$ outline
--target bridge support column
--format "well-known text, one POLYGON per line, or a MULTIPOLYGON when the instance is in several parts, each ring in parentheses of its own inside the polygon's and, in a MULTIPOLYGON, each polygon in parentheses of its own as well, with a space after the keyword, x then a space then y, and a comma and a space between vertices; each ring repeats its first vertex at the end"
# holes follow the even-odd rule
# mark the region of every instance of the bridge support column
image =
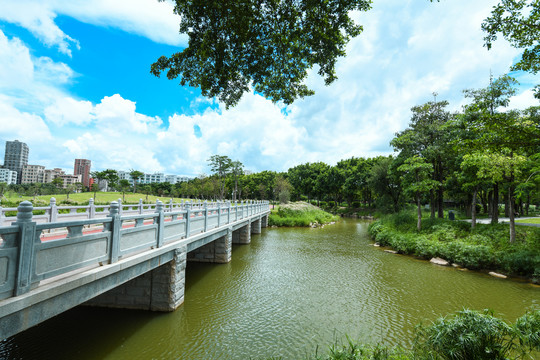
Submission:
POLYGON ((250 244, 251 240, 251 226, 249 222, 248 224, 244 226, 233 232, 232 240, 233 244, 250 244))
POLYGON ((189 252, 187 255, 187 260, 195 262, 226 263, 230 262, 232 255, 232 239, 233 235, 232 228, 229 228, 226 235, 223 236, 199 248, 189 252))
POLYGON ((269 216, 268 214, 261 217, 261 228, 267 228, 268 226, 268 220, 269 216))
POLYGON ((101 295, 85 303, 85 305, 94 306, 168 312, 175 311, 184 301, 185 279, 186 255, 187 249, 184 247, 175 250, 174 259, 167 263, 101 295))
POLYGON ((260 218, 251 222, 251 233, 254 234, 260 234, 261 232, 261 222, 262 222, 260 218))

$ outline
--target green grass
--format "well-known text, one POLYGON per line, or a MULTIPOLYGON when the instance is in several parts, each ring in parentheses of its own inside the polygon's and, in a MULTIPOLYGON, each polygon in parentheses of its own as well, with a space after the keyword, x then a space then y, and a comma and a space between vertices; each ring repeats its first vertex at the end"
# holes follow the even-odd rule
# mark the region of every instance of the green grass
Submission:
POLYGON ((307 227, 313 224, 320 225, 330 223, 330 222, 339 220, 339 216, 336 216, 319 209, 313 209, 309 208, 305 209, 295 209, 285 208, 281 206, 271 212, 269 219, 269 226, 290 227, 307 227))
POLYGON ((536 224, 540 224, 540 216, 539 218, 529 219, 519 219, 515 221, 518 223, 523 223, 536 224))
MULTIPOLYGON (((63 203, 68 203, 72 205, 87 205, 90 198, 93 198, 93 192, 74 193, 69 195, 69 200, 67 200, 66 194, 59 194, 36 196, 34 201, 34 196, 19 196, 9 191, 2 200, 0 204, 4 207, 16 207, 21 202, 26 200, 34 202, 38 206, 47 206, 50 202, 50 198, 54 196, 59 206, 63 203)), ((146 195, 139 193, 129 193, 125 192, 125 204, 134 204, 139 202, 139 199, 143 199, 145 203, 154 203, 158 200, 165 202, 169 202, 171 197, 159 197, 151 195, 148 196, 148 202, 146 200, 146 195)), ((96 195, 95 203, 103 205, 122 198, 122 192, 97 192, 96 195)), ((182 200, 181 198, 173 198, 174 203, 182 200)))
POLYGON ((520 226, 516 228, 516 243, 509 243, 509 233, 508 224, 477 224, 475 229, 471 229, 470 223, 459 221, 451 221, 444 219, 423 219, 422 229, 419 233, 416 229, 416 216, 411 212, 406 211, 384 217, 371 224, 368 230, 372 239, 384 246, 389 246, 400 253, 412 255, 426 259, 434 257, 440 257, 454 263, 473 270, 492 270, 505 273, 509 275, 523 276, 536 282, 540 282, 540 228, 520 226))

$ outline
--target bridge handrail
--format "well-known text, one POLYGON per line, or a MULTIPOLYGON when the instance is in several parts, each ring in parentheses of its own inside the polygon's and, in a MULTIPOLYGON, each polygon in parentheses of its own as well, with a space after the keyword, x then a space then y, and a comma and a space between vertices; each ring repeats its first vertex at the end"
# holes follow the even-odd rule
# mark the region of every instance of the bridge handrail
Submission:
POLYGON ((178 240, 232 223, 252 215, 260 214, 269 211, 269 203, 265 201, 252 201, 237 203, 202 203, 195 205, 187 202, 173 211, 174 206, 157 201, 152 212, 139 214, 121 215, 122 203, 114 202, 107 206, 109 210, 105 217, 96 217, 89 219, 68 219, 54 222, 36 223, 43 215, 32 215, 35 209, 29 201, 19 203, 16 221, 7 226, 0 227, 0 279, 6 279, 0 286, 0 300, 23 294, 38 286, 41 281, 72 271, 90 266, 96 267, 105 264, 112 263, 146 249, 158 248, 166 243, 178 240), (144 219, 151 219, 151 223, 145 223, 144 219))

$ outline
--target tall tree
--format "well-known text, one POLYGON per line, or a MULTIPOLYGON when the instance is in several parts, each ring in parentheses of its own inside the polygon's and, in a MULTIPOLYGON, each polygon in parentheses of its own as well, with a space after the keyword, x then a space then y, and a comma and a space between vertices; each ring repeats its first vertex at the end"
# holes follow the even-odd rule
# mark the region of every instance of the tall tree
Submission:
POLYGON ((375 161, 369 172, 368 179, 368 184, 369 186, 377 196, 377 206, 384 209, 391 208, 394 212, 398 212, 403 201, 403 188, 401 182, 401 172, 397 170, 401 162, 396 161, 393 157, 382 157, 375 158, 375 161))
POLYGON ((107 182, 107 186, 110 187, 114 188, 117 186, 119 178, 118 173, 116 170, 111 169, 107 169, 102 172, 102 174, 107 182))
POLYGON ((144 175, 144 173, 140 171, 132 169, 131 168, 129 174, 132 179, 133 179, 134 183, 134 187, 133 192, 136 193, 136 189, 138 184, 140 180, 144 175))
POLYGON ((438 186, 438 182, 431 179, 431 173, 433 172, 433 168, 432 164, 428 163, 424 159, 417 155, 405 160, 404 164, 399 167, 399 170, 404 172, 403 178, 405 185, 405 192, 415 199, 417 206, 417 230, 421 231, 421 221, 422 217, 421 204, 422 196, 428 194, 434 187, 438 186))
POLYGON ((218 155, 212 155, 207 161, 209 162, 211 169, 214 173, 219 179, 219 197, 222 201, 224 197, 225 187, 225 177, 229 172, 232 166, 232 160, 228 156, 218 155))
POLYGON ((125 192, 130 189, 130 184, 128 180, 124 179, 123 179, 119 181, 119 186, 122 193, 122 202, 125 202, 125 192))
MULTIPOLYGON (((514 85, 518 83, 506 74, 496 79, 490 79, 490 86, 484 89, 466 90, 465 96, 473 99, 472 103, 466 106, 463 120, 468 132, 475 135, 463 140, 463 144, 471 149, 484 177, 491 176, 495 184, 502 183, 506 185, 508 192, 508 212, 510 219, 510 242, 515 242, 514 206, 514 192, 526 161, 526 156, 537 152, 540 145, 540 129, 538 119, 517 111, 500 112, 498 108, 508 106, 510 97, 515 93, 514 85)), ((498 187, 494 191, 494 205, 498 205, 498 187)), ((497 222, 497 211, 493 211, 492 222, 497 222)))
POLYGON ((444 101, 436 101, 436 97, 433 102, 428 102, 422 105, 413 107, 411 110, 413 114, 408 128, 401 132, 397 133, 395 138, 391 141, 391 145, 406 158, 416 155, 420 155, 428 162, 432 164, 433 170, 432 174, 433 178, 438 184, 432 191, 431 198, 431 204, 432 218, 435 214, 436 207, 438 218, 443 218, 443 204, 444 182, 450 171, 449 167, 452 162, 453 155, 450 143, 451 132, 449 130, 448 123, 451 118, 450 113, 445 109, 449 102, 444 101))
POLYGON ((244 174, 244 169, 243 164, 239 161, 234 161, 231 163, 231 167, 230 172, 233 178, 234 184, 233 196, 232 200, 236 202, 238 195, 238 183, 240 176, 244 174))
POLYGON ((227 107, 236 105, 244 92, 250 91, 250 87, 275 102, 280 101, 290 105, 296 98, 314 94, 305 84, 309 69, 316 65, 327 86, 336 79, 335 66, 338 58, 345 55, 346 46, 351 37, 359 36, 363 28, 351 19, 351 11, 368 11, 371 5, 371 0, 338 0, 332 1, 312 0, 176 0, 174 11, 180 18, 180 32, 188 34, 189 42, 185 49, 168 57, 162 56, 151 66, 151 73, 158 77, 165 70, 169 79, 180 77, 180 84, 200 87, 203 96, 218 97, 227 107))

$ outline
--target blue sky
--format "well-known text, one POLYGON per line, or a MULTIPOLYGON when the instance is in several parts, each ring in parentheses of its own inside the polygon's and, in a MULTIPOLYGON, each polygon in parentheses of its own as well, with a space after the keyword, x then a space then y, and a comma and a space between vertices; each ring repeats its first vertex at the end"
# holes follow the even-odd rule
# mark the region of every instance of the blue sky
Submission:
MULTIPOLYGON (((376 0, 370 12, 352 14, 365 31, 349 43, 347 57, 340 59, 337 66, 339 80, 327 87, 314 70, 306 82, 317 94, 288 106, 273 103, 254 93, 246 94, 237 107, 227 110, 215 100, 202 98, 199 89, 179 86, 178 81, 155 77, 149 73, 151 64, 161 55, 169 55, 186 45, 186 37, 178 33, 178 17, 173 14, 171 2, 160 3, 156 0, 90 0, 86 1, 48 0, 0 0, 0 155, 3 159, 3 141, 18 139, 30 146, 30 163, 62 168, 72 172, 74 158, 92 159, 94 171, 109 168, 194 176, 210 172, 206 160, 213 154, 226 155, 241 162, 251 171, 273 170, 282 171, 301 163, 319 161, 331 164, 350 156, 367 157, 393 153, 389 143, 395 133, 407 127, 411 107, 432 100, 432 92, 450 103, 450 110, 459 110, 464 103, 462 89, 487 87, 490 71, 496 76, 506 73, 520 53, 500 39, 491 51, 484 49, 480 24, 497 0, 443 0, 439 3, 431 3, 427 0, 376 0)), ((530 74, 513 73, 521 83, 518 94, 511 102, 511 107, 520 108, 538 104, 530 90, 539 80, 530 74)))

